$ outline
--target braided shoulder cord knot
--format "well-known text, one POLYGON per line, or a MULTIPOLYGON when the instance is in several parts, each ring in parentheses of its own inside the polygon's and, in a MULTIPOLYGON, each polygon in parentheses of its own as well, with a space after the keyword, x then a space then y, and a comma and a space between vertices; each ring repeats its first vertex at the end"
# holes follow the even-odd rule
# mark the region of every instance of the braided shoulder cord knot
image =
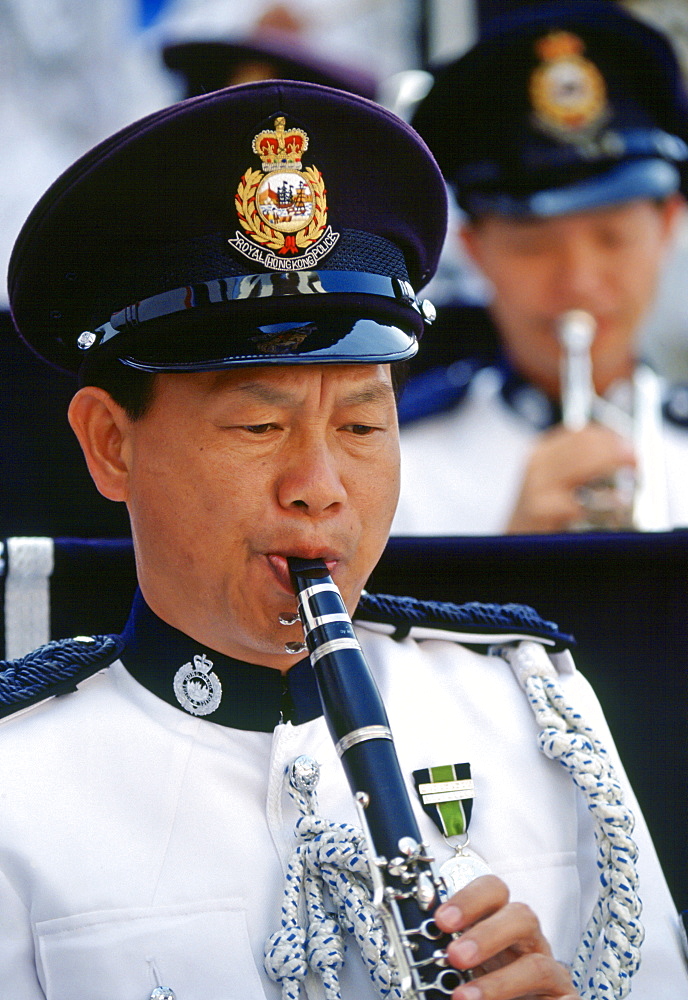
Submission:
POLYGON ((526 694, 541 730, 538 737, 539 748, 548 757, 566 768, 575 784, 582 792, 594 821, 597 850, 597 864, 600 874, 600 892, 585 930, 571 970, 574 984, 585 1000, 607 997, 621 1000, 629 994, 632 976, 640 966, 640 948, 645 933, 640 921, 641 903, 638 894, 637 847, 631 836, 635 821, 632 813, 625 803, 623 790, 605 749, 579 714, 567 705, 557 680, 556 673, 543 647, 538 643, 526 641, 515 647, 501 647, 498 651, 511 665, 526 694), (584 980, 599 941, 601 946, 597 966, 589 976, 586 988, 584 980))
POLYGON ((372 887, 363 832, 346 824, 336 824, 317 815, 315 762, 307 762, 311 772, 306 782, 299 780, 297 766, 304 759, 300 757, 290 770, 289 793, 302 814, 296 824, 295 831, 298 841, 287 868, 281 914, 281 930, 272 934, 265 945, 264 967, 269 977, 282 985, 282 1000, 300 1000, 300 986, 310 969, 321 979, 327 1000, 341 1000, 338 974, 346 959, 342 928, 356 940, 366 968, 381 1000, 401 1000, 401 994, 379 915, 372 902, 372 887), (328 912, 325 903, 326 896, 336 910, 335 914, 328 912))

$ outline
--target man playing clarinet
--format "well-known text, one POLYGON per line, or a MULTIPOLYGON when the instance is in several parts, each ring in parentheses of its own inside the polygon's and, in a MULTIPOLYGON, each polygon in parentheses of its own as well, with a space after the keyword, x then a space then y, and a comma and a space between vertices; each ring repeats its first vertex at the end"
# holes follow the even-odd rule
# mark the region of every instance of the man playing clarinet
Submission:
POLYGON ((88 153, 56 182, 33 211, 16 243, 9 278, 13 318, 20 334, 44 360, 78 375, 69 417, 99 492, 129 508, 139 585, 124 633, 56 641, 2 668, 0 857, 0 983, 11 1000, 253 1000, 396 997, 408 1000, 542 998, 680 996, 688 986, 674 906, 596 698, 572 664, 568 636, 524 606, 453 606, 366 594, 365 584, 385 545, 399 490, 399 449, 395 394, 432 310, 417 295, 436 267, 445 229, 443 178, 412 128, 365 99, 308 84, 268 81, 206 94, 138 121, 88 153), (343 769, 350 743, 370 741, 368 725, 348 727, 336 747, 323 714, 322 659, 338 661, 338 636, 306 652, 303 635, 314 627, 297 577, 304 566, 320 574, 354 622, 351 630, 386 712, 371 723, 375 740, 394 742, 402 789, 371 777, 370 803, 355 800, 343 769), (405 957, 392 945, 408 933, 405 892, 428 918, 424 934, 437 937, 431 987, 412 946, 405 957), (377 827, 410 810, 422 842, 400 837, 398 857, 378 858, 362 831, 374 813, 377 827))

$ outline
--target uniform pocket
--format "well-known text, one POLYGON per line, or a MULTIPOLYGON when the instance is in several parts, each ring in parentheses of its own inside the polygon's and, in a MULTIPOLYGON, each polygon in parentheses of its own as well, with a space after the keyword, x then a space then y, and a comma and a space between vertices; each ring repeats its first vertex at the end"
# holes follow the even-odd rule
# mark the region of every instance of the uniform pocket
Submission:
POLYGON ((243 901, 234 899, 222 899, 158 907, 100 911, 38 922, 35 926, 41 978, 48 1000, 146 1000, 156 983, 154 969, 158 972, 162 985, 171 987, 180 1000, 265 1000, 266 994, 251 950, 243 901))
POLYGON ((557 959, 567 962, 572 961, 579 943, 581 934, 589 914, 582 915, 583 904, 580 877, 575 854, 567 852, 546 855, 538 855, 493 865, 493 871, 508 884, 512 901, 528 902, 538 918, 543 932, 555 949, 557 959))

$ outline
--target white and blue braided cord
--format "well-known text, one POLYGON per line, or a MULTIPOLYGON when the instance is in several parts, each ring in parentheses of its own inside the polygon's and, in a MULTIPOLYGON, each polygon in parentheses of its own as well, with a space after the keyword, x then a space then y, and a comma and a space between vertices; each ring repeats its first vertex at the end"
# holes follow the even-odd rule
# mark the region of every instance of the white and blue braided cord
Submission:
POLYGON ((371 979, 381 1000, 402 1000, 380 918, 372 902, 372 890, 363 832, 346 824, 333 823, 318 816, 315 790, 306 793, 289 785, 289 792, 302 813, 294 829, 299 842, 292 855, 286 872, 280 930, 271 935, 265 946, 264 966, 269 977, 282 986, 282 1000, 300 1000, 300 986, 311 969, 321 980, 327 1000, 340 1000, 339 973, 345 958, 344 930, 355 939, 371 979), (336 910, 334 914, 326 910, 325 894, 336 910))
MULTIPOLYGON (((583 795, 594 822, 600 890, 571 969, 574 986, 584 1000, 622 1000, 628 995, 633 974, 638 970, 644 933, 640 921, 641 903, 638 895, 637 848, 631 836, 635 819, 625 803, 623 790, 604 747, 584 720, 565 701, 552 666, 541 644, 525 642, 495 650, 510 662, 528 698, 540 730, 538 741, 541 752, 564 766, 583 795)), ((355 939, 381 1000, 402 1000, 379 915, 371 901, 372 891, 363 832, 344 824, 334 824, 316 815, 317 803, 314 789, 305 793, 290 785, 289 792, 302 813, 295 827, 299 841, 287 868, 280 930, 269 938, 265 949, 265 969, 272 980, 282 984, 282 1000, 300 1000, 300 987, 310 968, 322 981, 327 1000, 341 1000, 338 974, 344 962, 345 947, 341 928, 355 939), (328 913, 324 901, 326 892, 336 912, 328 913)))
POLYGON ((538 738, 539 748, 546 756, 562 765, 582 792, 594 821, 600 886, 598 898, 582 937, 571 971, 574 985, 584 1000, 623 1000, 629 993, 632 977, 640 966, 640 948, 645 934, 640 920, 641 902, 638 894, 637 847, 631 836, 635 821, 631 811, 624 801, 624 793, 607 752, 588 725, 566 702, 547 654, 539 643, 524 642, 516 647, 502 647, 499 651, 511 664, 528 698, 537 722, 541 728, 538 738), (589 969, 599 945, 596 968, 589 969))

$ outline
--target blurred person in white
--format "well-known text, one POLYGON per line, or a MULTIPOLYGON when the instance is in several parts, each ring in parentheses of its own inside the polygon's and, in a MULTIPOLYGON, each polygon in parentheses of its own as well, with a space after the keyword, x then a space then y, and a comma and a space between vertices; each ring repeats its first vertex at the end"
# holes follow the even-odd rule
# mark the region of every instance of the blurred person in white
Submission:
POLYGON ((688 129, 688 101, 677 60, 667 38, 608 0, 528 4, 493 21, 470 52, 442 70, 412 121, 433 149, 466 217, 461 233, 465 247, 493 288, 488 310, 472 310, 469 328, 459 314, 442 317, 431 338, 444 340, 446 365, 411 380, 401 401, 402 443, 402 491, 392 533, 442 535, 556 532, 584 528, 663 530, 688 524, 688 422, 686 388, 678 384, 662 399, 663 387, 640 356, 638 338, 641 323, 653 303, 661 271, 683 209, 688 129), (591 329, 589 402, 582 419, 571 419, 562 367, 566 352, 560 342, 560 320, 574 310, 588 314, 591 329), (479 322, 495 345, 488 366, 466 356, 479 322))
MULTIPOLYGON (((0 160, 0 258, 5 275, 12 246, 29 210, 48 185, 81 154, 131 119, 168 104, 174 97, 174 85, 160 64, 158 52, 145 44, 146 19, 159 12, 143 0, 10 0, 0 0, 0 133, 3 137, 3 154, 0 160)), ((0 306, 6 306, 7 298, 3 280, 0 306)))

